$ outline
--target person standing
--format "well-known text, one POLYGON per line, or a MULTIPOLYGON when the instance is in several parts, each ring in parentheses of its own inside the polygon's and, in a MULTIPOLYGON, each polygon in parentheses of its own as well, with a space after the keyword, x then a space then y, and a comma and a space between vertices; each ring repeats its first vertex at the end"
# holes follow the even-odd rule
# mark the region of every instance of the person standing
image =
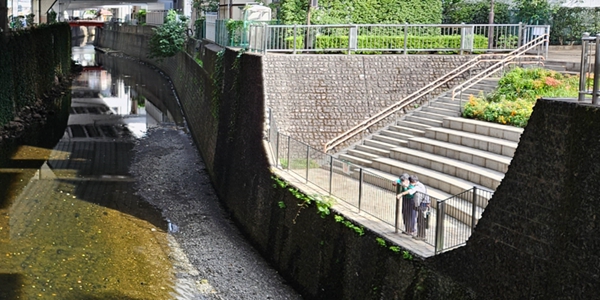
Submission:
POLYGON ((417 234, 413 237, 418 240, 426 241, 426 221, 425 215, 426 211, 430 208, 430 199, 427 193, 427 189, 424 184, 421 183, 416 175, 411 175, 409 179, 410 184, 412 187, 400 193, 399 195, 412 195, 413 205, 413 209, 417 215, 417 234))
POLYGON ((413 186, 410 185, 409 174, 405 173, 400 176, 400 177, 394 184, 397 188, 397 194, 396 199, 399 200, 402 196, 402 206, 401 210, 404 226, 405 224, 405 230, 401 233, 413 236, 416 232, 417 213, 414 209, 413 199, 413 195, 407 194, 403 195, 399 195, 399 194, 412 188, 413 186))

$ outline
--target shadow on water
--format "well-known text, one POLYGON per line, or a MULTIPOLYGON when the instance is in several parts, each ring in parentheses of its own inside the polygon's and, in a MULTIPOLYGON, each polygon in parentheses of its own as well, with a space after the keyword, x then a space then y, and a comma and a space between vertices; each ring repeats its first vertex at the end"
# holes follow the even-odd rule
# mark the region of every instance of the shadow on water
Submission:
POLYGON ((21 298, 22 294, 23 276, 20 274, 0 273, 0 299, 17 299, 21 298))
MULTIPOLYGON (((110 71, 96 67, 88 68, 73 81, 72 89, 58 105, 61 111, 31 130, 22 138, 0 148, 0 290, 0 299, 34 298, 54 295, 61 299, 166 299, 172 290, 174 275, 169 255, 168 224, 163 218, 160 210, 152 206, 136 195, 136 180, 129 172, 136 140, 144 137, 148 129, 165 123, 169 126, 182 126, 183 118, 170 84, 154 70, 134 61, 103 55, 103 63, 110 71), (44 286, 52 282, 52 290, 44 286)), ((77 58, 93 58, 85 63, 89 65, 98 54, 88 46, 77 51, 77 58)))
POLYGON ((48 115, 46 120, 43 122, 32 123, 30 128, 23 135, 18 138, 6 141, 0 145, 0 209, 4 209, 8 207, 12 195, 19 192, 25 182, 44 164, 46 157, 44 154, 36 153, 33 156, 38 158, 16 159, 14 158, 20 150, 23 145, 30 145, 38 149, 38 152, 49 152, 63 135, 68 119, 68 109, 71 104, 71 95, 68 93, 53 102, 48 108, 52 113, 48 115))

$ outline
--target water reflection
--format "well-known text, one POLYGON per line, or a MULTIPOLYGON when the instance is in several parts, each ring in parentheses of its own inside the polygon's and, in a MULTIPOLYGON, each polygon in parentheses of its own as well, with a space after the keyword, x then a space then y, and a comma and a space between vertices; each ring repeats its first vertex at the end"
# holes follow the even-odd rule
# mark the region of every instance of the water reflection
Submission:
MULTIPOLYGON (((133 187, 135 180, 128 172, 135 140, 143 136, 150 127, 167 122, 177 125, 182 123, 181 114, 166 81, 145 82, 137 75, 153 71, 128 69, 132 74, 122 74, 119 69, 108 70, 97 66, 98 54, 90 52, 87 40, 84 47, 75 47, 73 52, 86 67, 82 75, 73 82, 70 113, 64 134, 58 143, 49 147, 36 143, 22 143, 0 166, 0 198, 0 245, 0 299, 46 299, 171 299, 177 289, 171 254, 173 240, 167 233, 168 224, 157 210, 140 200, 133 187)), ((107 66, 120 64, 105 56, 102 60, 107 66)))

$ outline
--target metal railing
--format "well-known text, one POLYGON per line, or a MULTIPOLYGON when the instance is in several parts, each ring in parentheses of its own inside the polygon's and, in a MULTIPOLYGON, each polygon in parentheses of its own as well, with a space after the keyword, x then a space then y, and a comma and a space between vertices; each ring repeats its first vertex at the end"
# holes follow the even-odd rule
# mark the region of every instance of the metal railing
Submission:
POLYGON ((600 104, 598 99, 600 86, 600 34, 591 37, 589 33, 584 33, 582 39, 582 50, 580 70, 580 80, 578 101, 586 101, 586 95, 592 95, 592 104, 600 104))
MULTIPOLYGON (((401 100, 389 106, 372 117, 360 123, 328 142, 324 146, 324 152, 328 152, 337 146, 346 142, 373 126, 377 125, 402 109, 430 95, 440 87, 449 83, 454 79, 464 74, 469 74, 469 78, 467 82, 474 84, 490 76, 502 68, 507 64, 518 58, 522 57, 529 51, 541 45, 547 48, 548 42, 548 33, 534 39, 508 54, 499 54, 481 55, 477 56, 425 86, 405 97, 401 100), (472 76, 472 70, 481 67, 480 63, 494 63, 491 67, 487 67, 483 71, 475 74, 486 74, 486 76, 472 76), (501 55, 501 59, 493 58, 501 55), (473 82, 473 78, 479 79, 473 82)), ((531 56, 528 58, 538 59, 542 59, 542 56, 531 56)))
POLYGON ((450 198, 442 200, 429 196, 431 202, 430 217, 426 219, 420 217, 412 206, 403 208, 403 199, 396 200, 397 193, 394 178, 381 176, 372 171, 346 161, 338 159, 278 131, 271 110, 267 108, 265 122, 265 137, 270 147, 272 165, 317 188, 325 194, 333 196, 353 208, 355 212, 367 214, 384 223, 394 227, 396 233, 403 231, 414 231, 412 227, 416 221, 417 229, 426 227, 422 241, 433 247, 436 254, 465 244, 485 207, 493 192, 474 187, 450 198), (412 221, 406 221, 408 211, 414 213, 412 221))
POLYGON ((255 39, 249 46, 250 51, 262 53, 274 52, 295 53, 311 53, 344 52, 349 54, 354 53, 392 53, 445 52, 455 53, 508 52, 518 48, 522 45, 527 43, 536 36, 549 32, 549 25, 525 25, 521 24, 495 24, 491 25, 461 24, 350 24, 328 25, 283 25, 249 24, 249 31, 261 37, 255 39))
POLYGON ((463 91, 468 89, 483 80, 495 74, 500 71, 503 71, 508 65, 515 64, 526 64, 530 63, 541 64, 545 57, 546 53, 542 56, 544 49, 546 49, 549 42, 549 33, 545 33, 534 38, 526 44, 508 54, 504 58, 497 60, 489 60, 495 64, 493 64, 482 71, 471 77, 462 83, 454 87, 451 91, 451 97, 453 101, 457 93, 459 94, 461 113, 462 111, 462 95, 463 91), (532 51, 538 54, 536 55, 526 55, 532 51), (521 59, 527 59, 531 61, 524 61, 521 59))

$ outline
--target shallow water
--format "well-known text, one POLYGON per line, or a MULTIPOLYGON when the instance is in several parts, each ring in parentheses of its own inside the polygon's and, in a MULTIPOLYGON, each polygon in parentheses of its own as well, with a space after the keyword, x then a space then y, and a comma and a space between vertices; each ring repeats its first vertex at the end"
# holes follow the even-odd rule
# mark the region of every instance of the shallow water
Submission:
POLYGON ((5 153, 0 167, 0 299, 171 299, 194 288, 188 283, 180 283, 176 277, 175 258, 176 244, 168 232, 168 228, 176 228, 163 219, 160 212, 143 201, 135 193, 136 179, 129 174, 133 148, 137 139, 142 138, 150 127, 166 123, 180 126, 183 119, 169 85, 160 75, 134 62, 118 62, 94 52, 93 47, 89 44, 74 48, 74 59, 89 67, 73 82, 67 126, 58 143, 52 134, 31 131, 30 135, 43 137, 25 140, 17 147, 5 153), (102 60, 103 68, 96 67, 98 60, 102 60))

